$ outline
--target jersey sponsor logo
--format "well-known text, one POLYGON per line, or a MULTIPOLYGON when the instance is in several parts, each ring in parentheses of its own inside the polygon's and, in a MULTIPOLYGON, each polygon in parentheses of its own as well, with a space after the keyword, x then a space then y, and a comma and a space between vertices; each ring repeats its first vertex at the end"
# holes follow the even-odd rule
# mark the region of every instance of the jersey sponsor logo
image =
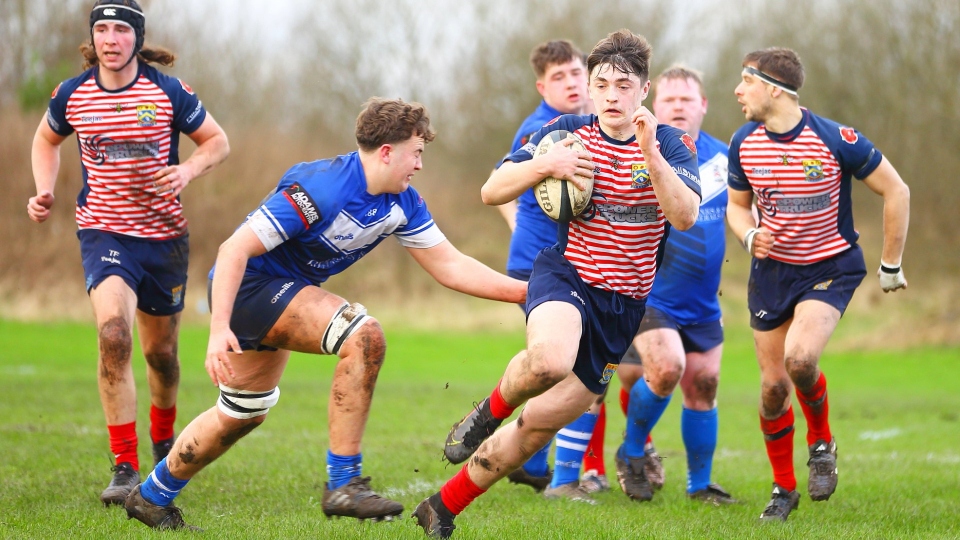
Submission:
POLYGON ((57 95, 62 83, 59 83, 52 92, 51 97, 51 98, 55 98, 57 95))
POLYGON ((178 81, 184 91, 192 95, 194 94, 194 92, 190 86, 186 83, 180 79, 178 79, 178 81))
POLYGON ((782 165, 789 165, 792 159, 792 158, 789 154, 785 153, 784 153, 779 156, 779 157, 781 161, 782 165))
POLYGON ((81 145, 82 150, 89 160, 98 165, 102 164, 108 160, 115 161, 125 159, 156 158, 160 157, 160 141, 130 142, 117 143, 112 138, 95 135, 85 139, 81 145))
POLYGON ((273 296, 271 300, 271 304, 276 304, 283 295, 293 286, 294 282, 292 280, 291 282, 287 282, 283 284, 279 291, 273 296))
POLYGON ((752 175, 760 177, 761 176, 770 176, 773 174, 771 168, 763 167, 754 167, 751 172, 752 175))
POLYGON ((108 254, 105 256, 101 256, 101 261, 113 264, 121 265, 122 263, 119 258, 120 252, 116 250, 108 250, 108 254))
POLYGON ((344 235, 335 235, 333 239, 339 241, 344 240, 350 240, 354 239, 354 235, 351 233, 344 235))
POLYGON ((618 368, 618 364, 608 363, 602 372, 602 376, 598 383, 605 385, 609 383, 616 372, 618 368))
POLYGON ((570 295, 581 303, 581 305, 586 306, 585 302, 576 291, 570 291, 570 295))
POLYGON ((808 182, 813 182, 821 180, 824 178, 822 162, 821 160, 802 160, 802 163, 805 177, 808 182))
POLYGON ((609 222, 646 223, 653 223, 658 221, 658 209, 657 205, 643 205, 631 206, 606 203, 596 204, 597 213, 603 215, 609 222))
POLYGON ((753 314, 756 316, 756 317, 761 319, 765 317, 768 313, 768 312, 764 310, 760 310, 753 314))
POLYGON ((697 185, 701 185, 700 177, 684 168, 676 167, 672 167, 673 171, 679 176, 686 177, 697 185))
POLYGON ((685 133, 680 137, 681 142, 688 148, 692 155, 696 156, 697 152, 695 142, 689 134, 685 133))
POLYGON ((202 110, 202 102, 198 101, 198 103, 196 107, 192 113, 187 117, 186 122, 189 123, 193 121, 202 110))
POLYGON ((137 105, 137 120, 138 126, 143 127, 155 126, 157 117, 157 107, 155 104, 137 105))
POLYGON ((307 192, 303 190, 299 185, 293 184, 292 186, 283 191, 284 195, 298 211, 301 218, 307 229, 314 223, 320 219, 320 214, 315 203, 307 192))
POLYGON ((641 189, 651 186, 649 174, 645 164, 631 164, 631 176, 632 180, 631 187, 633 189, 641 189))
POLYGON ((763 188, 757 191, 757 204, 759 209, 765 214, 771 217, 777 216, 777 205, 774 197, 783 193, 778 190, 767 188, 763 188))
POLYGON ((94 123, 103 121, 103 117, 101 116, 81 116, 80 121, 84 123, 94 123))
POLYGON ((794 197, 778 199, 775 202, 778 212, 786 214, 798 214, 815 212, 830 207, 830 195, 826 193, 820 195, 808 197, 794 197))
POLYGON ((828 289, 831 284, 833 280, 832 279, 816 284, 813 288, 813 290, 821 291, 825 291, 828 290, 828 289))
POLYGON ((47 110, 47 120, 49 125, 56 131, 60 131, 60 124, 53 117, 51 112, 49 108, 47 110))
POLYGON ((846 142, 850 144, 855 144, 858 140, 858 135, 854 129, 850 127, 844 126, 840 126, 839 130, 842 139, 846 142))
POLYGON ((181 284, 171 289, 171 305, 175 306, 180 304, 182 301, 184 286, 181 284))

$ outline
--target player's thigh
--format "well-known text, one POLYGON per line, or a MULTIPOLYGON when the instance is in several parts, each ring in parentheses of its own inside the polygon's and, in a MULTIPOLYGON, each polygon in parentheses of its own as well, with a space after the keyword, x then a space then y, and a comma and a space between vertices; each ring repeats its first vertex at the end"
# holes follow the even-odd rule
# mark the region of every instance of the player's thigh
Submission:
POLYGON ((118 318, 124 322, 131 331, 135 315, 137 300, 137 294, 120 275, 109 275, 88 292, 92 303, 98 328, 102 328, 105 324, 118 318))
POLYGON ((657 378, 666 372, 683 370, 686 361, 686 357, 680 335, 676 328, 661 327, 645 329, 641 323, 641 332, 634 341, 637 347, 640 356, 643 360, 645 373, 648 378, 657 378))
POLYGON ((251 350, 245 351, 241 354, 228 353, 234 373, 233 377, 228 384, 230 388, 255 392, 260 391, 264 392, 269 391, 278 386, 282 375, 289 358, 290 351, 282 349, 257 351, 251 350))
POLYGON ((765 384, 783 379, 789 379, 784 365, 784 354, 785 340, 791 325, 792 319, 776 328, 768 331, 753 330, 753 333, 758 364, 760 368, 762 380, 765 384))
POLYGON ((177 344, 180 326, 181 316, 180 312, 169 315, 157 316, 138 310, 136 314, 139 337, 142 349, 145 355, 149 356, 153 354, 170 355, 176 356, 177 351, 177 344))
POLYGON ((797 304, 793 320, 785 338, 784 352, 785 356, 793 358, 807 358, 818 359, 826 346, 839 321, 841 314, 836 308, 824 302, 817 300, 806 300, 797 304))
POLYGON ((522 412, 523 428, 538 430, 544 430, 557 431, 578 418, 592 406, 599 396, 586 388, 576 375, 571 373, 565 379, 542 394, 533 398, 527 403, 522 412))
POLYGON ((532 355, 537 359, 551 364, 558 369, 572 370, 576 359, 583 328, 582 317, 578 309, 569 303, 557 301, 550 301, 539 305, 529 313, 527 323, 527 354, 532 355))
POLYGON ((346 302, 342 297, 315 286, 306 286, 296 294, 262 340, 263 344, 272 347, 306 353, 321 354, 321 340, 328 325, 335 314, 346 302))

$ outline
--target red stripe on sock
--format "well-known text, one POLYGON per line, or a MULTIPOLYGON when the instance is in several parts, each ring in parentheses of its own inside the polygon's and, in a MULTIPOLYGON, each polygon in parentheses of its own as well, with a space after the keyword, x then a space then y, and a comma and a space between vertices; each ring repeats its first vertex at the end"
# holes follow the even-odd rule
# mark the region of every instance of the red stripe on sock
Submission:
MULTIPOLYGON (((775 440, 765 440, 766 449, 774 474, 774 481, 783 488, 791 491, 795 490, 797 484, 793 462, 793 452, 794 430, 790 429, 788 433, 775 440)), ((761 429, 764 435, 774 435, 794 426, 794 414, 792 406, 781 416, 772 420, 765 419, 761 416, 760 421, 761 429)))
POLYGON ((487 491, 480 488, 470 479, 467 469, 469 464, 465 464, 458 473, 441 487, 440 491, 441 499, 448 510, 455 515, 458 515, 479 496, 487 491))
POLYGON ((601 475, 605 475, 604 450, 604 443, 606 419, 605 408, 605 402, 600 407, 597 420, 583 460, 583 470, 595 470, 601 475))
POLYGON ((137 452, 137 447, 138 441, 136 431, 136 421, 131 423, 120 425, 108 425, 109 440, 111 452, 115 455, 115 464, 126 463, 130 463, 135 470, 139 470, 139 464, 137 452))
POLYGON ((627 416, 628 406, 629 408, 630 395, 628 390, 622 387, 621 387, 619 396, 619 400, 620 406, 624 416, 627 416))
POLYGON ((498 419, 506 419, 515 411, 516 406, 511 405, 505 401, 500 392, 500 383, 499 381, 490 397, 490 408, 493 416, 498 419))
POLYGON ((825 376, 822 371, 818 380, 808 393, 802 393, 798 387, 796 391, 800 404, 808 425, 808 429, 806 438, 808 446, 813 444, 818 440, 829 442, 832 438, 828 417, 829 410, 825 376), (822 402, 816 406, 811 406, 810 403, 814 403, 822 398, 822 402))
POLYGON ((152 442, 157 442, 172 438, 174 435, 174 424, 176 417, 176 406, 166 409, 160 409, 151 404, 150 411, 150 420, 151 426, 150 430, 152 442))

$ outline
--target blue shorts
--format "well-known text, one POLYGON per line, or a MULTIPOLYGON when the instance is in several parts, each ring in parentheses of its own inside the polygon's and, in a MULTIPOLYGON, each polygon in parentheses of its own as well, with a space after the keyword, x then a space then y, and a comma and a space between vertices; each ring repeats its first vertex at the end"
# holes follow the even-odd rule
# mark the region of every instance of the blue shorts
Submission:
POLYGON ((855 246, 830 258, 808 265, 793 265, 769 259, 753 259, 748 286, 748 304, 751 314, 751 327, 759 331, 769 331, 777 328, 793 317, 795 307, 800 301, 817 300, 829 304, 843 314, 856 289, 866 275, 866 267, 860 246, 855 246))
MULTIPOLYGON (((278 348, 260 344, 298 292, 311 284, 303 280, 246 273, 238 290, 231 316, 230 328, 237 338, 242 350, 272 351, 278 348)), ((212 280, 208 280, 208 302, 212 310, 212 280)))
POLYGON ((528 287, 527 314, 546 301, 561 301, 571 304, 580 311, 583 327, 573 372, 592 393, 603 394, 619 365, 621 359, 629 347, 644 315, 645 301, 588 286, 579 276, 574 268, 563 256, 558 247, 542 250, 535 260, 528 287))
MULTIPOLYGON (((678 324, 674 318, 664 311, 659 310, 653 307, 648 307, 639 328, 638 335, 649 330, 664 328, 676 329, 679 334, 685 353, 698 352, 706 352, 723 343, 723 328, 721 320, 685 325, 678 324)), ((634 346, 631 346, 620 363, 637 364, 642 365, 642 360, 634 346)))
POLYGON ((167 316, 182 312, 184 305, 183 301, 186 288, 189 251, 189 244, 187 234, 175 239, 159 241, 143 239, 92 229, 83 229, 76 232, 79 240, 87 294, 110 276, 120 276, 137 295, 137 309, 150 315, 167 316))

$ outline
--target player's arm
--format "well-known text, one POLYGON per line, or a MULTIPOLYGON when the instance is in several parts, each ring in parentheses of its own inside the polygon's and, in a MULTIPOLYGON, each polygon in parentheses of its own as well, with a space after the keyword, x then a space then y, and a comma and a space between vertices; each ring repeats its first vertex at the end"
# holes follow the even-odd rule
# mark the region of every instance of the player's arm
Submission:
POLYGON ((408 247, 407 250, 420 266, 424 268, 437 282, 446 287, 476 297, 514 303, 524 302, 526 298, 526 282, 514 279, 493 270, 477 260, 461 253, 449 240, 445 240, 431 248, 420 248, 408 247))
POLYGON ((728 187, 727 222, 732 232, 750 254, 759 259, 766 258, 775 241, 772 235, 766 228, 758 227, 753 212, 752 205, 754 196, 753 191, 736 189, 728 187))
POLYGON ((884 291, 888 292, 908 287, 901 268, 902 258, 907 235, 909 220, 910 190, 889 161, 884 157, 878 167, 863 180, 868 187, 883 198, 883 247, 881 257, 881 268, 878 273, 884 291))
POLYGON ((656 135, 658 122, 651 111, 645 107, 640 107, 633 114, 632 121, 636 129, 636 139, 642 151, 652 186, 666 218, 672 226, 682 231, 690 229, 696 222, 699 214, 700 196, 682 181, 661 153, 657 144, 656 135))
POLYGON ((234 374, 227 352, 242 354, 238 341, 230 328, 230 321, 236 297, 249 259, 261 255, 267 251, 262 242, 248 225, 244 224, 239 228, 219 247, 211 292, 211 315, 210 332, 205 367, 215 386, 221 382, 228 383, 234 374))
POLYGON ((60 165, 60 147, 66 137, 58 134, 50 128, 45 114, 38 127, 33 140, 31 153, 32 169, 37 195, 29 199, 27 207, 28 215, 33 221, 41 223, 49 218, 51 208, 54 202, 54 191, 60 165))
POLYGON ((481 189, 481 197, 484 204, 498 206, 515 200, 525 191, 544 178, 552 177, 570 180, 582 191, 587 187, 583 178, 593 178, 594 165, 591 157, 586 153, 576 151, 568 147, 575 141, 571 139, 565 139, 552 147, 549 152, 522 162, 505 161, 500 167, 493 172, 481 189))
POLYGON ((180 164, 166 167, 158 171, 154 176, 157 193, 167 199, 174 199, 193 180, 205 174, 224 161, 230 153, 229 143, 226 134, 215 120, 212 115, 208 113, 199 128, 187 136, 198 146, 188 159, 180 164))

